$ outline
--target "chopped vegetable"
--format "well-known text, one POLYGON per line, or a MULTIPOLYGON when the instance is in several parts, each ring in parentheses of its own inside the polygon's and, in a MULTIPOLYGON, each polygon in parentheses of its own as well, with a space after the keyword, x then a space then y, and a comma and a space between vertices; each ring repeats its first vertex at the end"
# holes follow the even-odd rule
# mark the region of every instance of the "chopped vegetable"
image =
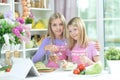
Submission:
POLYGON ((102 72, 103 67, 101 62, 99 61, 95 63, 94 64, 87 67, 86 66, 85 74, 98 74, 102 72))

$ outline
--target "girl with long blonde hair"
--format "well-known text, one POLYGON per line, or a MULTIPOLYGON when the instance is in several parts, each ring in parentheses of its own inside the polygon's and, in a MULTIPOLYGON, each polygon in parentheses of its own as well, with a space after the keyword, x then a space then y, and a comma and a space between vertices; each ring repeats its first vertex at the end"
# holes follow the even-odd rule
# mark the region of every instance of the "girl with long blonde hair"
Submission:
POLYGON ((47 67, 55 68, 59 68, 58 61, 61 60, 66 60, 67 58, 66 53, 65 55, 66 51, 65 53, 66 49, 66 24, 64 16, 59 13, 54 13, 49 19, 48 25, 48 29, 47 36, 42 42, 42 43, 39 48, 35 55, 34 55, 32 59, 34 63, 39 62, 37 61, 42 61, 42 60, 45 54, 46 55, 48 56, 47 59, 48 57, 48 62, 46 63, 47 67))
POLYGON ((79 17, 75 17, 73 18, 69 21, 67 26, 68 30, 68 34, 69 34, 68 38, 68 42, 69 48, 71 52, 70 57, 72 62, 79 64, 83 63, 85 64, 87 65, 85 66, 90 65, 100 60, 99 58, 99 56, 100 58, 99 53, 95 46, 95 42, 88 40, 88 37, 86 31, 84 22, 79 17))

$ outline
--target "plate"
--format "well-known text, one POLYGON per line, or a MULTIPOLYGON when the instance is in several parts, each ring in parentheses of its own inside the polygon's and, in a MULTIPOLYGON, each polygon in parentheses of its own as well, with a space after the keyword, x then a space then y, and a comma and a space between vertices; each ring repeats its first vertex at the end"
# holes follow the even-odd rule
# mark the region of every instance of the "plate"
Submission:
POLYGON ((101 74, 97 74, 85 75, 81 75, 77 74, 79 75, 75 74, 72 74, 72 76, 76 77, 74 76, 79 77, 95 77, 100 75, 101 74))
POLYGON ((57 70, 53 68, 47 68, 45 69, 38 69, 39 72, 51 72, 57 70))
POLYGON ((5 73, 5 70, 1 71, 0 70, 0 74, 5 73))
POLYGON ((75 69, 67 68, 62 68, 63 71, 73 71, 75 69))

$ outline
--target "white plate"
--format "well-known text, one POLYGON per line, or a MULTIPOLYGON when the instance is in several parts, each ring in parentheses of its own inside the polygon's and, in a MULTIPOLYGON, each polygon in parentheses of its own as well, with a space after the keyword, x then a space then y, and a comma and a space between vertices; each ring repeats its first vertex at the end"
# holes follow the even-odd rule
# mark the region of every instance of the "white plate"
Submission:
POLYGON ((63 69, 61 70, 68 71, 73 71, 70 69, 63 69))
POLYGON ((4 71, 0 71, 0 75, 1 74, 5 73, 5 69, 4 71))
POLYGON ((61 70, 66 71, 72 71, 76 68, 61 68, 61 70))
POLYGON ((72 74, 72 76, 77 77, 95 77, 100 75, 101 74, 97 74, 85 75, 81 75, 77 74, 79 75, 75 74, 72 74))

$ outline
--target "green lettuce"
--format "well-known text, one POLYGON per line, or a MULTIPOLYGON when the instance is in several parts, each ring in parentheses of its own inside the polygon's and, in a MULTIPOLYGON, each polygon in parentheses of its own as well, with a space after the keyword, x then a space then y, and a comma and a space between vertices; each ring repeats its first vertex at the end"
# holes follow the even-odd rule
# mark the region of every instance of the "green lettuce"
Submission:
POLYGON ((85 74, 89 75, 94 74, 100 74, 102 72, 103 68, 102 63, 99 61, 95 63, 94 64, 87 67, 86 66, 85 74))

